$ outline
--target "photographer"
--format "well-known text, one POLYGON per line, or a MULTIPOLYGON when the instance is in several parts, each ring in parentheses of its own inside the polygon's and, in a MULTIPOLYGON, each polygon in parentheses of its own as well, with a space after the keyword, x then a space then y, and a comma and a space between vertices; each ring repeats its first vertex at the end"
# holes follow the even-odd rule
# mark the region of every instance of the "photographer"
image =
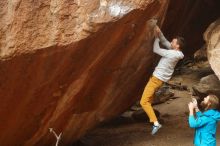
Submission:
POLYGON ((190 127, 195 129, 194 141, 194 145, 197 146, 216 146, 216 135, 217 123, 220 119, 220 112, 217 110, 219 106, 219 100, 217 96, 213 95, 207 95, 209 96, 205 97, 203 101, 201 102, 202 112, 198 109, 197 101, 195 100, 194 100, 188 104, 189 110, 189 125, 190 127))

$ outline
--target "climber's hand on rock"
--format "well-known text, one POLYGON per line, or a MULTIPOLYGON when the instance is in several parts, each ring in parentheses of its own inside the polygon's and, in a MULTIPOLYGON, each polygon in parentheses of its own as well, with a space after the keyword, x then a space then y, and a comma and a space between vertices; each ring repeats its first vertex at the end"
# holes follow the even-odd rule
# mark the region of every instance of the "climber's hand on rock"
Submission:
POLYGON ((155 36, 158 37, 160 37, 158 36, 162 33, 161 32, 160 28, 156 25, 154 29, 155 36))

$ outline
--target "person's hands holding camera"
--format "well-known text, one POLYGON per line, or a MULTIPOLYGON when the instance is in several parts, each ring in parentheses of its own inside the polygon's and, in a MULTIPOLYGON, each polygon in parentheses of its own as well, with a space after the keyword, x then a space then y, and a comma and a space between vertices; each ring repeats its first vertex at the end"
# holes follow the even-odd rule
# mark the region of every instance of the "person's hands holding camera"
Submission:
POLYGON ((196 98, 193 97, 192 100, 192 102, 194 106, 195 111, 198 112, 199 110, 198 106, 198 102, 197 102, 196 98))

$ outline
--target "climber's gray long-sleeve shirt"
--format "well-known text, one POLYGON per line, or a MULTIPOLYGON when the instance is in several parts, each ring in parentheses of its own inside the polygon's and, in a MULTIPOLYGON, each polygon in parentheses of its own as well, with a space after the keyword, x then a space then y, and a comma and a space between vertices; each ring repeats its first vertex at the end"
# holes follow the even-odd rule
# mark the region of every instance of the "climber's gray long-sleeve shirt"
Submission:
POLYGON ((154 76, 163 81, 166 82, 170 79, 174 71, 174 69, 178 61, 184 57, 183 53, 181 51, 173 50, 169 41, 167 41, 167 40, 162 33, 161 33, 160 37, 155 39, 153 49, 153 51, 163 57, 160 60, 153 73, 153 77, 154 76), (160 48, 159 43, 160 40, 161 42, 167 49, 160 48))

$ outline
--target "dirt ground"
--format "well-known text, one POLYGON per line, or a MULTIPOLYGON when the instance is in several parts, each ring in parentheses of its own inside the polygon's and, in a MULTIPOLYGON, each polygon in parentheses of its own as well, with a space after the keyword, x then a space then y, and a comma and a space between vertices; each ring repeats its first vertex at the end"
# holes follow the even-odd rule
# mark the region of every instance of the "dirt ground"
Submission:
MULTIPOLYGON (((191 101, 190 95, 190 91, 186 91, 172 90, 174 92, 174 96, 179 97, 179 98, 167 101, 167 102, 155 106, 153 107, 160 112, 160 116, 162 120, 161 122, 163 126, 158 132, 155 136, 150 135, 152 126, 148 123, 144 121, 140 122, 130 122, 125 120, 121 120, 116 119, 114 123, 101 126, 93 130, 89 133, 81 140, 84 146, 193 146, 193 142, 194 130, 189 128, 188 123, 188 108, 187 104, 191 101)), ((199 77, 198 74, 187 74, 173 77, 171 81, 175 82, 179 81, 183 84, 188 86, 190 89, 195 83, 199 81, 199 77)), ((217 131, 217 145, 220 145, 220 128, 217 131)))

